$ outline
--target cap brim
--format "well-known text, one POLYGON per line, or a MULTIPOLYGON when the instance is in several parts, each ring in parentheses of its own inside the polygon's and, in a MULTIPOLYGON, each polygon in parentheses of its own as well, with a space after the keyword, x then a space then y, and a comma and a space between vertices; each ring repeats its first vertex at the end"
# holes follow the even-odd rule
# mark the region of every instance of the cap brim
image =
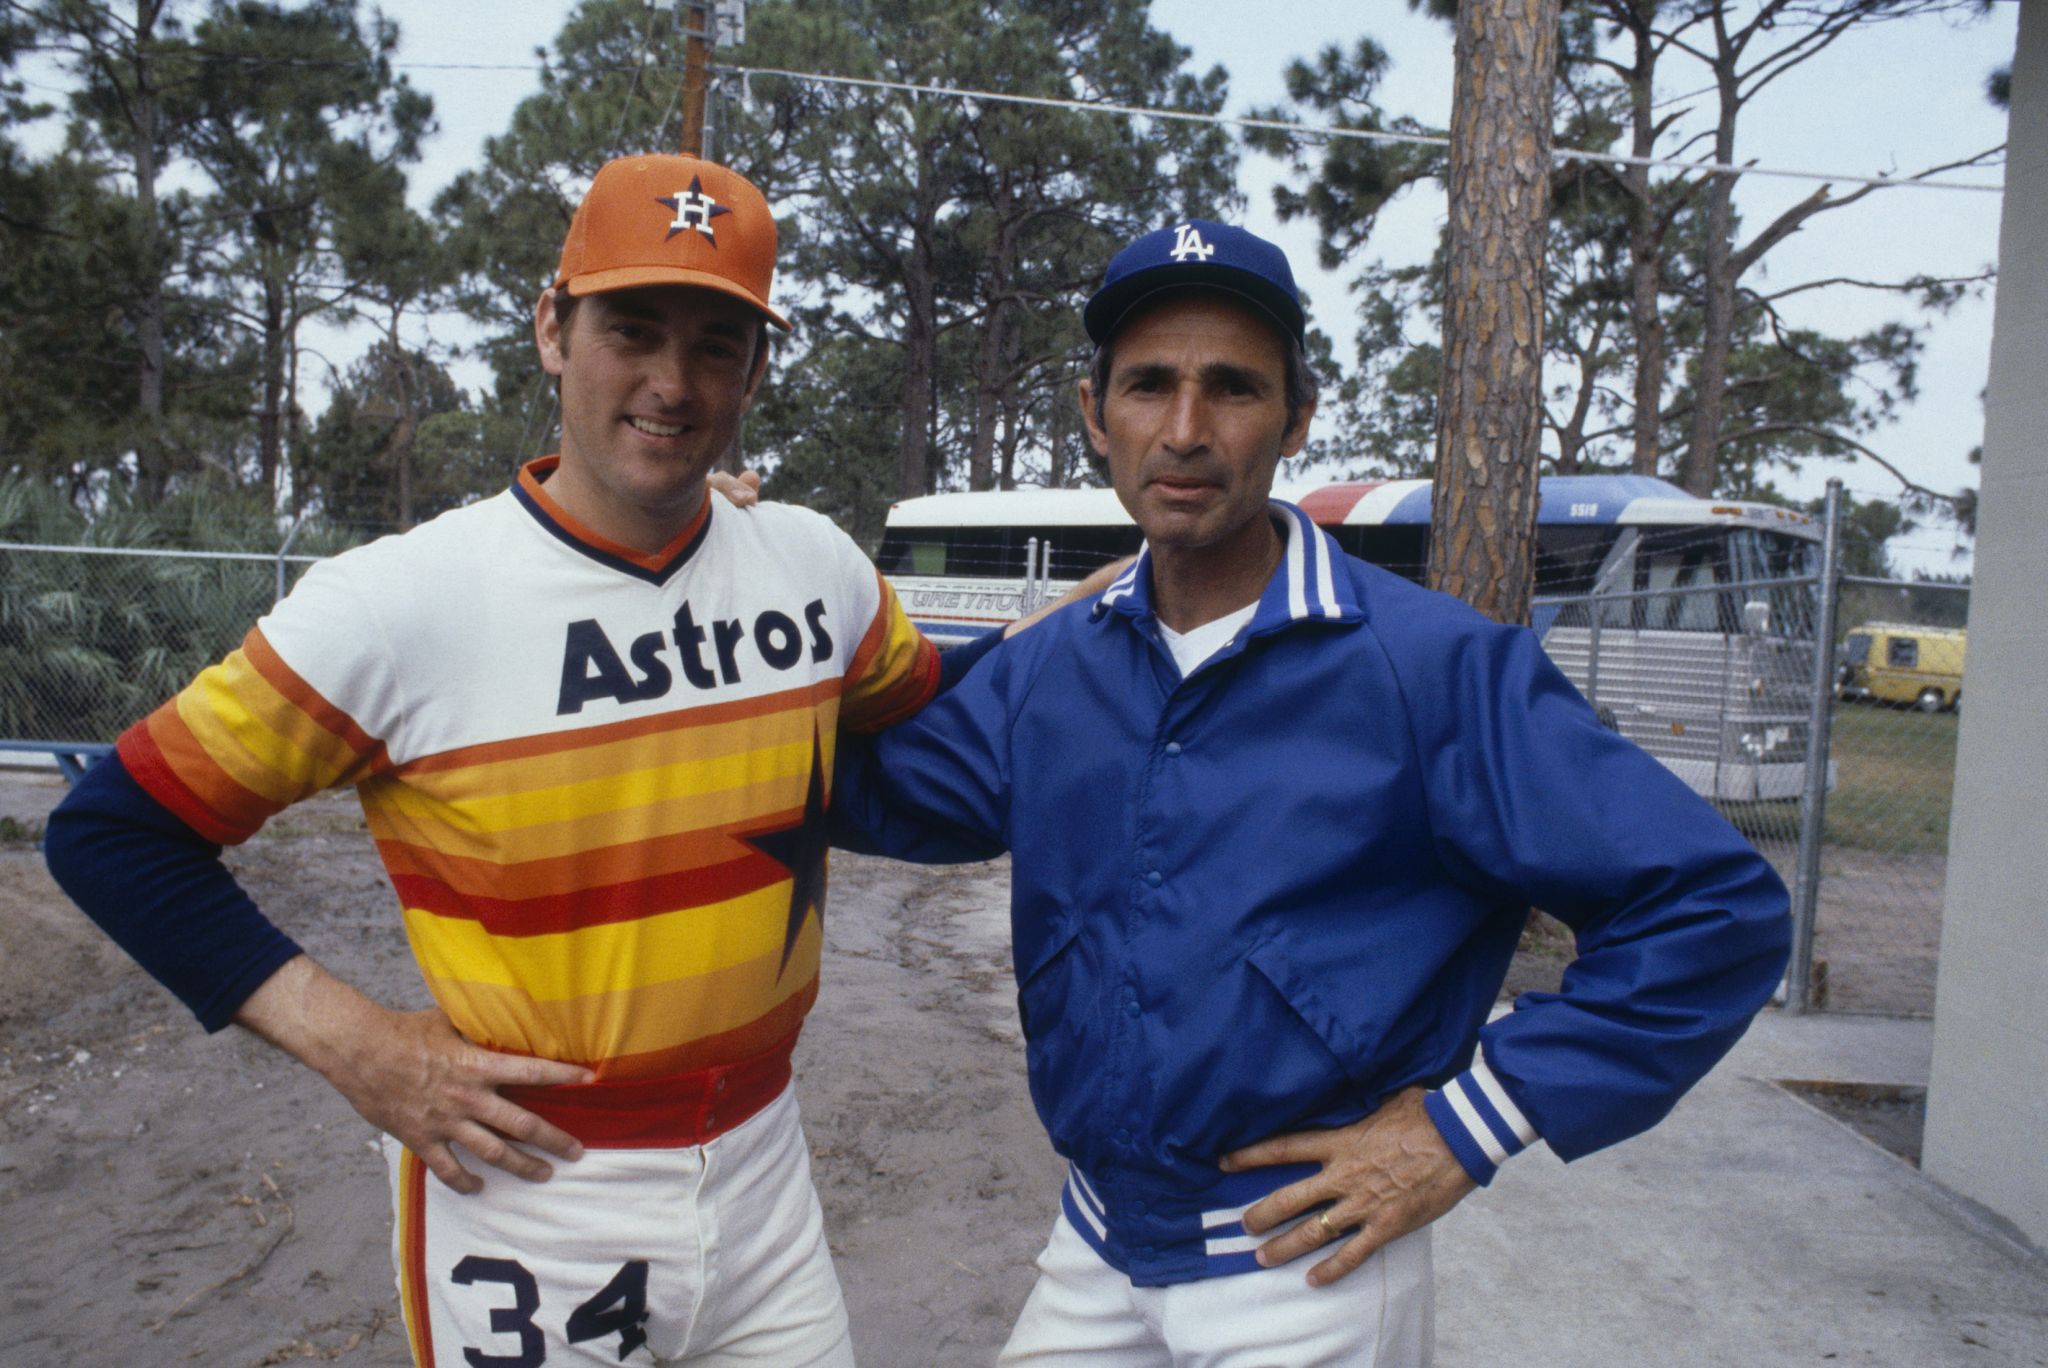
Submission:
POLYGON ((742 301, 760 313, 773 325, 786 332, 794 330, 787 319, 749 291, 723 276, 672 266, 658 265, 625 267, 584 273, 558 283, 556 287, 575 297, 649 286, 672 285, 709 289, 742 301))
POLYGON ((1286 337, 1305 344, 1306 320, 1298 299, 1289 300, 1284 293, 1253 273, 1234 267, 1206 267, 1192 264, 1155 267, 1134 273, 1092 297, 1083 309, 1084 327, 1091 341, 1100 347, 1134 309, 1155 296, 1186 289, 1216 290, 1242 297, 1271 319, 1286 337))

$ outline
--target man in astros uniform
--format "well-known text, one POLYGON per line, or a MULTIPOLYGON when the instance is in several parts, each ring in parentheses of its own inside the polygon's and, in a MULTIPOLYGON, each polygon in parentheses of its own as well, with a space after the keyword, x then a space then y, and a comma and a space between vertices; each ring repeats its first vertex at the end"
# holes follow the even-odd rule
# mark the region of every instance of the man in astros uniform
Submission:
POLYGON ((705 490, 765 372, 776 237, 768 204, 740 175, 701 159, 643 155, 606 164, 578 209, 534 322, 541 364, 560 380, 562 451, 526 465, 509 491, 316 566, 229 656, 128 732, 49 821, 47 858, 68 893, 212 1030, 239 1023, 316 1069, 384 1135, 397 1211, 395 1249, 407 1328, 418 1364, 661 1361, 782 1365, 851 1363, 847 1327, 790 1088, 790 1050, 817 991, 825 869, 823 814, 839 728, 876 729, 916 711, 938 687, 939 661, 860 550, 823 517, 794 507, 731 507, 705 490), (218 858, 290 803, 341 783, 356 787, 436 1009, 395 1013, 327 973, 258 911, 218 858))

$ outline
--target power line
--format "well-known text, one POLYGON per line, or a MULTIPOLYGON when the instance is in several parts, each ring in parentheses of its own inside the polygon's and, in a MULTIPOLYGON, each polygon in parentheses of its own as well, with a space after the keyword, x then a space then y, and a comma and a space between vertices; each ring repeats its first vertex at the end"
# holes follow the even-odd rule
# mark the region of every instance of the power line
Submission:
MULTIPOLYGON (((1070 99, 1032 96, 774 68, 712 65, 714 73, 741 77, 774 76, 817 84, 840 85, 946 98, 1113 115, 1129 118, 1198 123, 1294 135, 1449 148, 1448 136, 1361 129, 1070 99)), ((1552 148, 1552 160, 1820 182, 2003 194, 2003 185, 1754 166, 1677 158, 1641 157, 1572 148, 1552 148)), ((313 67, 360 66, 364 63, 317 59, 280 58, 189 50, 181 55, 199 60, 313 67)), ((400 61, 389 64, 396 71, 539 72, 542 65, 400 61)), ((590 71, 639 75, 650 63, 595 66, 590 71)), ((58 46, 38 46, 26 50, 69 51, 58 46)))
MULTIPOLYGON (((1199 123, 1301 135, 1449 148, 1448 136, 1358 129, 1060 98, 1031 96, 868 78, 840 76, 783 69, 716 66, 714 70, 746 80, 754 76, 774 76, 817 84, 841 85, 980 102, 1003 103, 1169 121, 1199 123)), ((1552 159, 1823 182, 2003 193, 2003 185, 1830 173, 1672 158, 1636 157, 1568 148, 1552 148, 1552 159)))

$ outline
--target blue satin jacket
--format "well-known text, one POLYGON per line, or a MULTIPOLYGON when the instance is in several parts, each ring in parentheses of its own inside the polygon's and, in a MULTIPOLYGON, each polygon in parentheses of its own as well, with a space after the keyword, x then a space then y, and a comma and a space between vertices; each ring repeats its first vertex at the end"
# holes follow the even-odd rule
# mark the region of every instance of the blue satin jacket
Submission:
POLYGON ((1072 1162, 1064 1209, 1085 1238, 1140 1286, 1172 1283, 1253 1267, 1242 1209, 1300 1171, 1218 1172, 1218 1155, 1280 1132, 1351 1123, 1409 1084, 1431 1085, 1430 1116, 1476 1180, 1537 1136, 1570 1160, 1652 1126, 1732 1045, 1781 978, 1788 948, 1787 893, 1768 863, 1703 801, 1639 748, 1606 730, 1526 629, 1497 626, 1455 601, 1347 556, 1296 507, 1275 502, 1286 551, 1248 626, 1185 679, 1157 635, 1146 556, 1089 608, 1077 604, 1002 646, 911 721, 841 754, 834 808, 845 843, 914 861, 966 860, 1012 851, 1014 960, 1033 1100, 1057 1151, 1072 1162), (1487 1020, 1531 905, 1574 928, 1578 952, 1558 993, 1527 993, 1499 1020, 1487 1020))

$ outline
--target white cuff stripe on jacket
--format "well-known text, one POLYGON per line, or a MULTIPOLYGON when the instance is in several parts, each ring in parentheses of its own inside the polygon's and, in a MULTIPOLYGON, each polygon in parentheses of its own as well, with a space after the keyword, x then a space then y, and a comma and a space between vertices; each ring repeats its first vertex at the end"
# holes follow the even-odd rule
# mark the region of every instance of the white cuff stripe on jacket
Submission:
POLYGON ((1449 1082, 1442 1090, 1443 1095, 1470 1136, 1479 1145, 1489 1161, 1496 1167, 1505 1162, 1509 1154, 1475 1110, 1464 1093, 1464 1079, 1462 1076, 1449 1082))
POLYGON ((1510 1098, 1486 1062, 1483 1050, 1476 1051, 1469 1074, 1478 1085, 1483 1095, 1525 1148, 1537 1138, 1536 1130, 1510 1098))

